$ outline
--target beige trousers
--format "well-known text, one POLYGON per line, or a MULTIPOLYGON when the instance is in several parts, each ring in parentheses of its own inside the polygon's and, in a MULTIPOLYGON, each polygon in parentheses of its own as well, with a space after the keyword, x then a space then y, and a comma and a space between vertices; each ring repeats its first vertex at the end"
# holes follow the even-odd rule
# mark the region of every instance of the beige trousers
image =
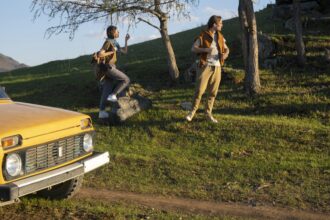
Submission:
POLYGON ((221 79, 221 67, 210 66, 206 66, 198 70, 197 74, 196 83, 196 87, 193 104, 192 109, 193 116, 196 112, 199 106, 202 97, 206 89, 208 94, 206 104, 205 110, 207 114, 212 114, 212 111, 214 103, 219 87, 219 86, 221 79))

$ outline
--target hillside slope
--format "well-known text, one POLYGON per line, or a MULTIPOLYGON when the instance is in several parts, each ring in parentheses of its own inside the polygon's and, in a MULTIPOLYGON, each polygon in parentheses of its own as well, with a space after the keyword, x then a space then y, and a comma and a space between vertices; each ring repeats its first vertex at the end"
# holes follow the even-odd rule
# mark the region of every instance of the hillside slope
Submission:
MULTIPOLYGON (((187 112, 181 109, 180 103, 191 100, 194 93, 194 85, 181 83, 175 87, 169 88, 166 83, 168 79, 165 51, 160 39, 129 46, 129 55, 120 57, 119 67, 127 72, 133 83, 138 83, 151 92, 152 108, 133 117, 121 125, 109 126, 99 123, 97 119, 98 113, 99 91, 91 71, 89 55, 70 60, 52 62, 28 69, 17 70, 0 75, 0 83, 14 100, 41 104, 65 108, 86 113, 92 117, 96 129, 97 151, 110 151, 111 157, 111 164, 87 176, 85 186, 103 189, 180 197, 221 202, 236 202, 260 206, 267 204, 273 206, 303 209, 330 213, 330 159, 330 77, 329 64, 322 59, 322 48, 330 46, 330 35, 307 36, 308 65, 304 68, 297 67, 292 61, 294 57, 291 43, 293 36, 285 30, 280 22, 271 20, 271 8, 256 13, 260 31, 285 40, 287 47, 283 48, 282 55, 287 62, 273 70, 260 69, 262 93, 255 97, 247 97, 243 92, 243 79, 242 61, 239 49, 239 27, 237 18, 224 21, 224 34, 232 50, 231 56, 226 65, 214 110, 214 116, 219 120, 219 124, 211 124, 206 121, 201 110, 192 124, 183 120, 187 112)), ((194 61, 190 51, 194 37, 201 31, 200 27, 171 36, 179 67, 182 72, 194 61)), ((62 207, 70 206, 63 202, 59 202, 50 205, 62 207)), ((94 200, 88 203, 89 207, 103 202, 94 200)), ((72 201, 71 207, 79 206, 79 201, 72 201)), ((47 207, 47 203, 37 202, 39 206, 47 207)), ((18 211, 13 207, 12 212, 18 211)))
POLYGON ((13 70, 21 68, 28 67, 27 65, 23 64, 18 62, 12 58, 4 55, 0 53, 0 72, 4 72, 13 70))

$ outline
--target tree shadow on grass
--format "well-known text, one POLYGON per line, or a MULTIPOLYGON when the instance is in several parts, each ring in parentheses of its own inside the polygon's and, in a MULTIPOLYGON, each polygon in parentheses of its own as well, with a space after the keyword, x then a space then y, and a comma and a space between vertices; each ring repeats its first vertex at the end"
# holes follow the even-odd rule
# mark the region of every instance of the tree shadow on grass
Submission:
POLYGON ((78 73, 71 73, 73 74, 52 77, 27 81, 4 84, 7 91, 14 101, 33 103, 50 106, 70 109, 89 108, 98 106, 100 95, 96 84, 92 83, 89 75, 78 73))
MULTIPOLYGON (((115 120, 111 117, 111 114, 109 119, 103 120, 98 118, 98 112, 92 112, 87 114, 93 119, 93 123, 100 126, 109 126, 120 127, 125 128, 125 127, 129 128, 133 128, 137 126, 144 127, 142 128, 155 127, 163 128, 165 129, 169 124, 184 123, 188 123, 185 118, 185 113, 184 115, 180 114, 180 115, 175 114, 168 118, 161 118, 157 117, 157 118, 148 117, 144 120, 135 120, 134 118, 138 116, 138 114, 142 114, 142 112, 137 113, 137 114, 132 116, 126 120, 125 121, 121 121, 115 120)), ((206 121, 202 119, 204 118, 197 117, 193 121, 199 122, 206 121)), ((149 110, 144 110, 147 111, 151 111, 149 110)), ((145 113, 148 114, 148 112, 145 113)))
POLYGON ((248 116, 278 116, 299 117, 303 117, 310 118, 313 113, 322 112, 329 115, 318 118, 325 123, 329 123, 329 116, 330 106, 325 103, 321 104, 276 104, 278 105, 270 104, 264 105, 262 106, 254 105, 254 107, 244 108, 239 108, 229 107, 214 109, 213 112, 217 114, 243 115, 248 116))

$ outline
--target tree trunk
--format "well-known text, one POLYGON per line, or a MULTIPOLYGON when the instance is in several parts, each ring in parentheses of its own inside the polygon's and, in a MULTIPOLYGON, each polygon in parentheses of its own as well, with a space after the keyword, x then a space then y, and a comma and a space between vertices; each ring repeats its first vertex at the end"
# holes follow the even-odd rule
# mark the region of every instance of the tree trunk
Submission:
POLYGON ((295 30, 295 43, 297 54, 297 59, 298 63, 300 66, 304 66, 306 62, 305 53, 305 46, 303 41, 302 32, 302 24, 300 15, 301 13, 300 4, 300 0, 294 0, 294 12, 295 30))
POLYGON ((248 62, 249 66, 250 78, 248 83, 249 87, 249 90, 250 94, 253 93, 260 93, 261 87, 260 83, 259 70, 258 49, 257 28, 256 20, 254 11, 253 6, 253 2, 250 0, 245 0, 247 12, 247 16, 249 27, 249 52, 248 50, 249 56, 248 62))
POLYGON ((248 25, 246 11, 243 9, 244 5, 244 0, 240 0, 239 3, 239 9, 238 7, 239 12, 239 16, 241 27, 241 37, 242 49, 244 66, 245 74, 247 74, 248 70, 248 52, 249 48, 248 31, 248 25))
POLYGON ((251 0, 239 0, 239 16, 241 25, 242 33, 242 44, 243 56, 245 68, 245 76, 244 83, 245 91, 250 95, 256 94, 260 93, 261 87, 259 73, 258 48, 257 31, 257 27, 255 15, 253 8, 253 4, 251 0))
POLYGON ((162 39, 166 49, 169 72, 170 77, 173 82, 177 82, 177 81, 179 77, 179 71, 177 65, 174 51, 171 43, 170 38, 168 34, 168 27, 167 29, 168 23, 168 19, 165 17, 161 18, 159 18, 160 24, 160 31, 162 39))

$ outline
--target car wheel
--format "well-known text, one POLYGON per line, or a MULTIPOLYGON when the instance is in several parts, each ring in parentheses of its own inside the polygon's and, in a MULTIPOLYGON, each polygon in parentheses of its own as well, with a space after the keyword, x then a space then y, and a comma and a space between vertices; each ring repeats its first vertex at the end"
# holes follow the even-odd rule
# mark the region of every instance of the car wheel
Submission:
POLYGON ((44 198, 57 200, 61 199, 65 199, 73 197, 79 190, 81 188, 83 180, 83 175, 82 175, 75 178, 51 187, 37 192, 37 196, 43 197, 44 198))

